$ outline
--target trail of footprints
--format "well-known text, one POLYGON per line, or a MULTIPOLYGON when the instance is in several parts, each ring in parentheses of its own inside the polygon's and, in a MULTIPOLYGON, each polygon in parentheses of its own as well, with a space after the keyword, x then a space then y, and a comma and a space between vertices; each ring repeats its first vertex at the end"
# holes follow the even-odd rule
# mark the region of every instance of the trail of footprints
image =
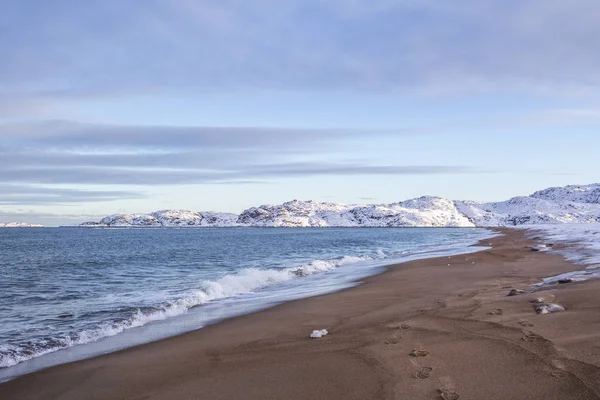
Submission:
MULTIPOLYGON (((459 400, 460 396, 457 391, 456 386, 449 377, 440 377, 440 387, 437 391, 438 398, 444 400, 459 400)), ((418 369, 415 375, 416 379, 423 380, 430 379, 435 369, 429 366, 421 366, 416 363, 413 363, 418 369)), ((522 341, 527 342, 534 342, 543 338, 539 335, 526 329, 523 329, 522 341)), ((413 349, 409 356, 416 359, 425 358, 429 356, 429 351, 421 347, 413 349)), ((561 365, 553 365, 556 369, 550 373, 556 378, 563 378, 568 376, 568 372, 564 371, 561 365)), ((400 338, 395 335, 384 343, 387 345, 396 345, 400 343, 400 338)), ((502 316, 504 313, 503 309, 498 308, 487 313, 487 315, 498 316, 502 316)), ((522 319, 517 322, 524 328, 531 328, 534 325, 522 319)), ((531 299, 530 302, 535 304, 544 302, 543 298, 531 299)), ((403 324, 399 326, 401 330, 409 330, 411 327, 407 324, 403 324)), ((555 362, 559 363, 556 359, 555 362)))
MULTIPOLYGON (((456 390, 456 386, 449 377, 441 377, 440 380, 441 385, 437 390, 438 398, 442 400, 459 400, 460 396, 456 390)), ((427 366, 421 366, 419 370, 416 373, 416 378, 420 380, 426 380, 431 378, 434 368, 427 366)), ((421 347, 413 349, 409 354, 409 356, 416 359, 428 357, 430 355, 429 351, 421 347)), ((395 345, 399 343, 398 337, 395 334, 392 338, 384 342, 387 345, 395 345)), ((405 330, 409 330, 411 327, 407 324, 401 324, 400 329, 405 330)), ((415 363, 414 363, 417 368, 420 367, 415 363)))

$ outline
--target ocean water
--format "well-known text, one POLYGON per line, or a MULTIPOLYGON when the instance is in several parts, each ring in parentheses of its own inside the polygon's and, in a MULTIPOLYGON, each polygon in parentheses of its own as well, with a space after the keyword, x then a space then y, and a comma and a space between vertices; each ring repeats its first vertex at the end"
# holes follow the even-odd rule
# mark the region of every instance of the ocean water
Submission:
POLYGON ((233 316, 251 312, 290 300, 331 292, 355 285, 357 280, 377 273, 392 262, 475 251, 467 246, 495 235, 484 229, 400 229, 396 228, 354 229, 262 229, 240 228, 166 229, 103 229, 50 228, 46 229, 0 229, 0 380, 41 368, 94 355, 188 331, 233 316))

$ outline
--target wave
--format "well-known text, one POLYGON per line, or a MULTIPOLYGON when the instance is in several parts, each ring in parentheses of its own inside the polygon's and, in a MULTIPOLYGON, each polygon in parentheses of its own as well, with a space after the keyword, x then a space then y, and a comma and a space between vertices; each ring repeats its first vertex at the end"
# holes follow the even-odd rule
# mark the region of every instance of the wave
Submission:
MULTIPOLYGON (((345 256, 330 260, 314 260, 304 265, 278 269, 244 268, 233 274, 226 275, 217 280, 200 282, 199 289, 181 298, 167 302, 154 307, 144 307, 132 308, 124 318, 115 318, 80 331, 67 334, 57 337, 46 337, 19 343, 0 344, 0 368, 10 367, 27 360, 64 349, 97 341, 101 339, 117 335, 129 329, 143 326, 149 323, 185 314, 192 308, 214 301, 251 293, 274 285, 320 273, 331 271, 341 266, 376 259, 372 257, 345 256)), ((105 310, 96 312, 106 314, 124 313, 120 310, 105 310)), ((378 258, 384 258, 384 252, 378 251, 378 258)))

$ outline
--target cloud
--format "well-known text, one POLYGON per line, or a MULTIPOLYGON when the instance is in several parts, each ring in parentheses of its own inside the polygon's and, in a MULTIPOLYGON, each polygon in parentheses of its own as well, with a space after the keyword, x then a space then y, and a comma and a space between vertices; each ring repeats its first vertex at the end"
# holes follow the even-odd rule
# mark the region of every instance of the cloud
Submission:
POLYGON ((392 138, 399 135, 424 134, 410 131, 378 131, 303 129, 134 126, 95 125, 64 121, 41 122, 0 125, 0 135, 3 139, 0 145, 0 204, 24 204, 100 202, 144 197, 145 194, 130 190, 114 190, 120 185, 152 187, 187 184, 202 184, 237 185, 267 184, 281 179, 327 176, 424 175, 475 173, 480 171, 472 167, 456 165, 389 165, 368 159, 350 160, 345 157, 346 150, 361 146, 365 140, 392 138), (80 187, 104 187, 104 190, 85 190, 65 189, 64 185, 80 187))
MULTIPOLYGON (((77 123, 72 121, 44 121, 8 124, 0 125, 0 134, 3 138, 4 146, 12 146, 26 148, 34 148, 38 147, 58 149, 62 151, 72 149, 80 151, 87 149, 91 150, 132 151, 167 152, 171 150, 197 149, 214 150, 218 149, 227 151, 265 149, 275 150, 282 149, 289 151, 298 146, 309 149, 320 143, 351 140, 364 137, 367 132, 363 130, 343 129, 301 129, 257 127, 139 126, 77 123)), ((378 137, 411 134, 419 132, 407 129, 385 130, 372 132, 378 137)))
POLYGON ((251 164, 232 167, 226 164, 222 165, 213 164, 202 169, 179 167, 181 168, 156 168, 152 163, 138 165, 132 168, 118 167, 87 167, 75 165, 66 165, 59 167, 49 167, 41 164, 34 168, 5 165, 0 166, 0 182, 7 183, 51 184, 126 185, 154 185, 211 184, 237 183, 241 182, 249 184, 257 178, 270 179, 296 177, 327 176, 412 175, 452 174, 482 172, 474 168, 463 166, 438 166, 424 165, 412 166, 372 165, 345 163, 312 163, 251 164))
POLYGON ((83 190, 47 187, 0 183, 0 205, 10 205, 61 204, 93 202, 102 202, 129 199, 138 199, 146 197, 143 193, 129 191, 111 190, 96 191, 92 190, 83 190))
POLYGON ((141 7, 133 2, 110 0, 79 2, 68 0, 45 1, 39 0, 9 0, 3 3, 3 22, 0 33, 0 50, 4 56, 0 68, 0 86, 6 90, 34 93, 59 91, 74 93, 96 92, 100 90, 138 93, 149 90, 235 91, 248 89, 309 90, 404 90, 408 89, 442 91, 559 89, 595 90, 600 82, 600 25, 597 20, 600 4, 594 0, 553 0, 432 1, 292 0, 282 1, 258 0, 250 2, 235 0, 206 1, 178 0, 149 0, 141 7))

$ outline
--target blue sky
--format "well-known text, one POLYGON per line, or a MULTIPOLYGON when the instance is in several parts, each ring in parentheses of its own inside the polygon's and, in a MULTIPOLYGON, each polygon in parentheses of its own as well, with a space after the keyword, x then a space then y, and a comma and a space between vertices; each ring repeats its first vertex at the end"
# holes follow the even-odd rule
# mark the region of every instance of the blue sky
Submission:
POLYGON ((600 182, 600 90, 600 25, 596 24, 600 6, 595 0, 494 0, 490 1, 328 0, 219 0, 70 1, 4 0, 0 10, 0 221, 16 220, 54 225, 93 219, 116 212, 146 212, 167 208, 239 212, 249 206, 300 199, 354 203, 388 203, 426 194, 438 195, 456 199, 501 200, 551 186, 600 182))

